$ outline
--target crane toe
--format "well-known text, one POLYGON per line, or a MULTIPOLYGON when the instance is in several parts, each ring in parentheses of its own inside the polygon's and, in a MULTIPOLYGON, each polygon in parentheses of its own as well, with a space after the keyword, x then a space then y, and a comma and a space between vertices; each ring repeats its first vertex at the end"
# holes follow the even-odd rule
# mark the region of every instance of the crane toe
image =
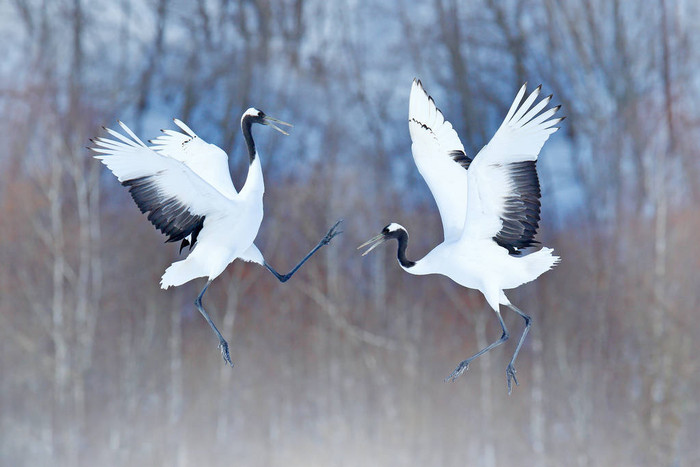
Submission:
POLYGON ((512 391, 512 383, 513 381, 517 387, 519 383, 518 383, 516 375, 516 371, 512 363, 510 364, 509 364, 506 370, 507 380, 508 395, 510 395, 512 391))
POLYGON ((342 233, 344 233, 340 230, 338 230, 339 225, 343 222, 343 219, 340 219, 334 224, 322 240, 321 242, 325 245, 326 245, 336 236, 342 233))
POLYGON ((226 340, 222 339, 217 347, 221 350, 222 356, 226 364, 232 367, 234 366, 231 360, 229 352, 228 344, 226 340))
POLYGON ((468 369, 469 365, 469 360, 465 360, 461 362, 460 362, 454 371, 446 378, 445 378, 444 382, 448 382, 448 381, 452 382, 456 381, 457 378, 468 369))

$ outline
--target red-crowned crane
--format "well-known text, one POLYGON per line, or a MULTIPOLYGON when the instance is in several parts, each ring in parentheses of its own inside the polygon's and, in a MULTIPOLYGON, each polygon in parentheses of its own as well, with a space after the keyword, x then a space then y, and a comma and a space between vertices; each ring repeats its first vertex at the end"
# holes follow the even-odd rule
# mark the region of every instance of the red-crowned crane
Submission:
POLYGON ((124 123, 118 122, 127 136, 110 129, 104 128, 113 138, 95 138, 91 149, 129 191, 142 213, 148 213, 148 220, 169 238, 165 242, 182 242, 180 250, 189 245, 190 252, 186 259, 175 262, 167 268, 161 280, 161 287, 178 286, 197 278, 207 277, 207 282, 195 301, 195 305, 217 336, 223 359, 232 366, 227 343, 202 305, 202 297, 211 283, 235 258, 264 265, 281 282, 287 281, 318 249, 327 244, 339 233, 339 220, 312 250, 288 274, 280 274, 267 263, 254 243, 263 218, 263 202, 264 184, 261 164, 251 132, 252 124, 268 125, 284 134, 289 134, 277 125, 292 126, 287 123, 268 116, 258 109, 250 108, 241 117, 241 126, 249 156, 249 171, 244 185, 238 193, 230 177, 227 154, 220 148, 201 139, 184 123, 175 118, 174 123, 183 131, 163 130, 163 134, 146 145, 124 123))
POLYGON ((509 334, 500 312, 500 305, 505 305, 524 319, 525 328, 506 370, 508 394, 512 392, 512 382, 518 385, 514 363, 532 323, 532 318, 510 303, 504 292, 534 280, 557 264, 559 259, 549 247, 534 251, 523 251, 537 243, 534 239, 540 218, 540 188, 536 168, 537 157, 543 145, 563 118, 552 118, 560 107, 555 107, 542 112, 551 100, 551 95, 533 106, 540 91, 541 85, 524 100, 526 84, 520 89, 503 122, 489 143, 481 149, 475 157, 468 156, 456 132, 424 89, 420 81, 414 80, 410 94, 409 121, 413 158, 435 199, 443 225, 444 241, 419 260, 413 262, 406 257, 408 231, 397 223, 388 224, 380 233, 358 248, 368 247, 363 256, 385 241, 396 239, 398 243, 398 262, 405 271, 416 275, 443 274, 464 287, 480 290, 498 317, 502 330, 502 337, 460 363, 446 380, 456 380, 468 367, 471 361, 507 340, 509 334))

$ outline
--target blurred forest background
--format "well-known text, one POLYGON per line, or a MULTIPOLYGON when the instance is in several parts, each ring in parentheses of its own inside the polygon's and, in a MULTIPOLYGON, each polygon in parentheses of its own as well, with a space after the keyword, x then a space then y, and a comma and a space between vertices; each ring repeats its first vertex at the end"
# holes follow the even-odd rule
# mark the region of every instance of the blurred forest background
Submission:
MULTIPOLYGON (((0 135, 0 464, 10 466, 198 466, 460 466, 464 465, 601 466, 700 466, 699 270, 700 188, 700 2, 685 0, 514 0, 342 1, 310 0, 7 0, 0 3, 0 135), (443 277, 413 277, 400 270, 391 247, 362 259, 354 248, 391 221, 401 222, 412 233, 409 257, 420 258, 443 238, 437 209, 412 160, 407 125, 408 96, 412 78, 420 77, 473 154, 490 139, 523 81, 552 93, 568 119, 545 146, 538 165, 543 191, 543 221, 539 239, 564 258, 554 271, 508 295, 535 322, 517 364, 520 385, 507 397, 505 372, 515 341, 480 358, 455 384, 442 383, 457 363, 500 335, 499 324, 479 293, 465 290, 443 277), (212 333, 192 304, 204 281, 162 292, 157 284, 163 271, 179 255, 135 208, 128 194, 84 147, 120 118, 146 140, 180 117, 204 138, 229 152, 234 182, 240 187, 248 167, 239 115, 250 105, 295 125, 290 137, 259 127, 255 131, 267 184, 266 213, 257 243, 274 267, 287 271, 340 216, 346 231, 283 286, 258 265, 234 263, 213 285, 204 301, 230 343, 235 369, 224 367, 212 333)), ((506 311, 504 317, 515 336, 523 321, 506 311)))

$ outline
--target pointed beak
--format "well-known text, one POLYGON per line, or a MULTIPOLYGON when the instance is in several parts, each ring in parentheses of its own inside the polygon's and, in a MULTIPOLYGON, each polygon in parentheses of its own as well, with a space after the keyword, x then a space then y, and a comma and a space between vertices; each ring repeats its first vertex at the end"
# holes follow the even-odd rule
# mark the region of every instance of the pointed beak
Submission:
POLYGON ((265 124, 270 126, 280 132, 286 135, 289 135, 289 133, 283 129, 278 126, 279 125, 288 126, 286 127, 290 127, 294 126, 286 122, 267 116, 263 116, 263 120, 265 124))
POLYGON ((356 248, 359 250, 368 246, 370 247, 362 254, 362 257, 366 255, 378 246, 385 242, 387 239, 383 234, 379 234, 356 248))

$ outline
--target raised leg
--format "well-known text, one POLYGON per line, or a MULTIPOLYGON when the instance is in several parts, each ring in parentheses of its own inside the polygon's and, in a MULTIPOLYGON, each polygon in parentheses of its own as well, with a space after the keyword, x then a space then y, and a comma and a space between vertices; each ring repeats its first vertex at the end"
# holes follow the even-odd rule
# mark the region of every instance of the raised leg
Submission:
POLYGON ((264 260, 263 264, 279 281, 283 283, 290 279, 295 272, 318 250, 329 243, 333 238, 341 233, 343 233, 337 229, 342 221, 342 219, 336 222, 322 239, 288 274, 280 274, 266 262, 264 260))
POLYGON ((467 370, 470 362, 476 358, 501 344, 509 338, 509 334, 501 315, 500 311, 496 311, 503 332, 501 338, 492 343, 469 358, 459 363, 455 370, 444 380, 445 382, 450 381, 454 381, 463 373, 467 370))
POLYGON ((233 364, 230 358, 228 344, 219 331, 211 319, 209 315, 202 305, 202 298, 212 281, 210 279, 200 293, 195 301, 195 305, 212 329, 220 341, 218 346, 221 351, 224 362, 233 367, 233 364))
POLYGON ((510 395, 512 391, 512 383, 513 381, 517 387, 518 383, 516 376, 516 371, 514 367, 515 361, 523 343, 530 329, 532 320, 530 316, 524 313, 512 304, 506 305, 525 320, 525 328, 521 336, 511 360, 506 370, 508 393, 510 395))

